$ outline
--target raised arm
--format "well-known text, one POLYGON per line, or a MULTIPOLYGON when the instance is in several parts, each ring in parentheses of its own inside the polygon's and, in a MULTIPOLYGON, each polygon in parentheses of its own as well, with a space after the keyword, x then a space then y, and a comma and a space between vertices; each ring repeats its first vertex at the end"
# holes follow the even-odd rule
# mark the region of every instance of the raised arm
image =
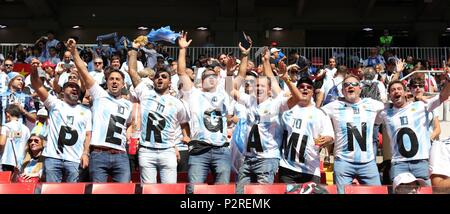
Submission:
POLYGON ((186 91, 190 91, 193 86, 193 84, 186 72, 186 51, 192 40, 187 41, 187 32, 182 31, 180 37, 178 41, 179 49, 178 64, 177 71, 179 78, 179 80, 182 85, 182 86, 181 90, 186 91))
POLYGON ((450 94, 450 78, 447 76, 446 75, 445 85, 441 92, 439 96, 441 104, 443 102, 444 102, 449 98, 450 94))
POLYGON ((147 39, 146 36, 140 36, 134 40, 132 44, 132 48, 129 48, 128 53, 128 65, 129 67, 128 72, 132 80, 133 85, 136 89, 137 85, 141 82, 141 79, 137 72, 137 54, 138 48, 139 48, 143 46, 147 43, 147 39))
MULTIPOLYGON (((265 48, 263 52, 263 58, 262 56, 263 65, 263 69, 266 76, 270 78, 272 85, 271 83, 272 90, 275 96, 273 97, 276 97, 282 91, 278 83, 278 81, 273 72, 272 68, 270 64, 270 53, 268 49, 269 48, 265 48)), ((280 62, 282 62, 281 60, 280 62)))
MULTIPOLYGON (((299 102, 301 94, 297 87, 292 83, 287 71, 286 70, 286 66, 284 62, 282 61, 281 61, 277 64, 279 64, 280 73, 280 77, 287 85, 290 91, 292 96, 288 99, 287 104, 289 109, 290 109, 296 105, 299 102)), ((277 82, 273 83, 272 84, 272 88, 274 87, 273 85, 275 84, 279 87, 277 82)))
POLYGON ((240 65, 239 66, 239 70, 238 75, 234 80, 234 84, 233 82, 234 88, 235 90, 239 90, 241 86, 244 79, 245 79, 248 65, 248 56, 250 52, 251 46, 252 48, 252 43, 250 43, 250 47, 247 49, 245 49, 239 42, 239 45, 238 45, 241 52, 241 56, 242 56, 240 65))
POLYGON ((41 66, 41 62, 38 59, 34 58, 33 58, 31 62, 31 75, 30 73, 31 85, 32 87, 35 91, 39 97, 41 101, 43 101, 47 100, 48 96, 49 95, 47 90, 45 89, 41 80, 38 75, 38 70, 36 69, 41 66))
POLYGON ((90 89, 95 83, 95 80, 89 74, 84 62, 81 58, 76 47, 76 41, 73 39, 69 39, 66 44, 68 51, 70 51, 73 57, 75 65, 77 69, 77 71, 80 77, 80 79, 83 79, 86 87, 86 89, 90 89))

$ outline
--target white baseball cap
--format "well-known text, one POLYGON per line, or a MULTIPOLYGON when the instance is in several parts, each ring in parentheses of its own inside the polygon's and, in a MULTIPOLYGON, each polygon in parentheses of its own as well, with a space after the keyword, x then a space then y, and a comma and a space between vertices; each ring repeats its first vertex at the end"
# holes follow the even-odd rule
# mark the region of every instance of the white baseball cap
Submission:
POLYGON ((393 181, 393 188, 395 192, 397 188, 400 185, 405 184, 409 184, 412 186, 418 185, 412 182, 417 182, 419 187, 425 186, 429 186, 428 185, 423 179, 417 178, 412 174, 408 172, 404 173, 402 173, 396 176, 393 181))
POLYGON ((38 109, 37 116, 48 116, 48 113, 46 109, 44 108, 41 108, 39 111, 38 109))
POLYGON ((277 48, 272 48, 270 49, 270 53, 274 54, 272 53, 276 52, 280 52, 281 50, 277 48))

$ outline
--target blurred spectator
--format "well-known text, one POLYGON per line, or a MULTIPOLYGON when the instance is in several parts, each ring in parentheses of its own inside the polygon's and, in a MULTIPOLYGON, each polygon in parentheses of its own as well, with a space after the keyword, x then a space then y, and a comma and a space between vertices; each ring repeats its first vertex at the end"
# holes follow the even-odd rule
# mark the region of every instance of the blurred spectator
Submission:
POLYGON ((6 123, 2 126, 0 138, 0 153, 3 153, 1 157, 1 162, 3 171, 7 171, 18 172, 23 160, 26 143, 30 135, 29 129, 18 120, 21 118, 21 111, 19 105, 9 105, 5 110, 6 119, 6 123))
POLYGON ((45 138, 47 138, 48 132, 48 120, 47 122, 48 117, 48 113, 44 106, 37 112, 37 120, 36 120, 34 128, 31 131, 32 135, 33 134, 39 135, 45 138))
POLYGON ((41 136, 37 134, 33 133, 28 140, 25 149, 25 155, 20 169, 20 173, 18 178, 18 182, 26 183, 31 182, 36 183, 43 180, 41 180, 43 173, 43 167, 44 157, 42 156, 42 152, 44 148, 45 142, 45 137, 41 136))
POLYGON ((377 48, 373 48, 370 50, 370 54, 369 56, 363 63, 364 67, 373 67, 378 64, 381 64, 383 67, 384 68, 386 63, 385 62, 384 58, 379 53, 377 48))
POLYGON ((390 48, 393 43, 393 36, 389 35, 389 31, 386 29, 385 29, 382 36, 379 39, 380 46, 382 47, 382 48, 380 52, 382 55, 384 51, 390 48))

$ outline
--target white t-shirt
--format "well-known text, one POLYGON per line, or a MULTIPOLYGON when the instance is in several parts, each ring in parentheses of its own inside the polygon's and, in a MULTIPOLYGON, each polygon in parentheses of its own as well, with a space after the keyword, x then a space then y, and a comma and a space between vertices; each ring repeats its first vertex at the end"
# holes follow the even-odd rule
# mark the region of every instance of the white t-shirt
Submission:
POLYGON ((329 136, 334 138, 334 130, 330 119, 325 112, 317 108, 313 105, 306 107, 301 107, 297 105, 282 114, 282 126, 285 133, 283 135, 283 145, 281 151, 281 155, 280 166, 284 167, 297 172, 314 175, 320 177, 320 164, 319 147, 315 145, 314 139, 318 138, 320 136, 329 136))
POLYGON ((1 135, 7 136, 6 142, 3 153, 1 157, 1 164, 15 166, 20 169, 23 160, 25 155, 25 150, 27 142, 30 136, 30 132, 28 128, 19 121, 11 121, 5 124, 4 124, 1 131, 1 135))
POLYGON ((280 158, 280 151, 279 149, 281 145, 282 135, 283 134, 279 115, 288 109, 287 102, 288 98, 283 96, 279 96, 275 99, 270 98, 259 104, 257 102, 257 98, 254 96, 246 94, 240 94, 239 99, 240 97, 239 103, 245 106, 248 110, 247 119, 247 130, 245 140, 245 147, 244 154, 245 156, 261 158, 280 158))
POLYGON ((337 157, 345 161, 355 163, 366 163, 372 161, 374 158, 373 134, 375 121, 377 114, 384 109, 384 103, 368 98, 363 98, 358 102, 353 104, 347 102, 342 99, 336 100, 322 107, 323 110, 328 114, 332 121, 336 136, 334 147, 334 152, 337 157))
POLYGON ((432 147, 431 146, 430 159, 430 169, 431 175, 443 175, 449 177, 450 177, 450 138, 440 141, 434 141, 432 147))
POLYGON ((102 146, 125 151, 126 139, 126 132, 127 126, 131 121, 132 103, 126 99, 120 98, 117 99, 113 97, 96 83, 89 89, 93 102, 93 104, 91 108, 93 117, 93 131, 90 145, 102 146))
POLYGON ((50 94, 44 104, 49 111, 48 137, 47 142, 42 155, 48 157, 79 163, 80 163, 80 159, 84 150, 84 144, 86 137, 86 131, 92 131, 92 115, 90 110, 82 105, 79 104, 72 106, 50 94))
POLYGON ((174 147, 177 142, 179 136, 177 132, 177 128, 180 128, 180 124, 187 123, 189 119, 188 115, 180 100, 169 94, 161 95, 155 92, 153 84, 146 84, 142 82, 135 89, 136 94, 140 101, 141 113, 141 127, 142 127, 140 144, 147 147, 158 148, 167 148, 174 147))
POLYGON ((377 123, 383 122, 386 126, 390 141, 392 152, 392 162, 396 162, 429 159, 431 145, 429 128, 430 122, 430 118, 428 115, 441 104, 438 95, 426 101, 428 102, 426 103, 420 101, 407 104, 404 108, 397 108, 389 104, 381 113, 377 119, 377 123))

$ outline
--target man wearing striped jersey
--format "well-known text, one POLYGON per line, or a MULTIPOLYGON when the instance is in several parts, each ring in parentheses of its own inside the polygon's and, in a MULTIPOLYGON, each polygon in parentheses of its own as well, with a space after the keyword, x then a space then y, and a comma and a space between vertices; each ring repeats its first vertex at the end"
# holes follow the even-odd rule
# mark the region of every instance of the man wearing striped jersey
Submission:
POLYGON ((79 169, 88 167, 89 161, 89 144, 91 139, 92 123, 91 110, 78 103, 80 87, 77 83, 71 81, 64 83, 62 90, 63 96, 62 100, 48 93, 38 75, 37 67, 41 65, 37 59, 32 59, 31 83, 32 87, 43 102, 45 106, 49 111, 49 132, 46 145, 42 154, 45 158, 44 163, 44 169, 45 177, 47 182, 77 182, 79 179, 79 169))
POLYGON ((335 156, 334 165, 334 180, 338 189, 338 193, 344 193, 344 185, 350 185, 355 177, 361 184, 368 185, 381 185, 377 166, 374 153, 373 135, 375 120, 377 115, 384 107, 384 103, 368 98, 360 98, 361 89, 359 77, 351 75, 344 78, 342 85, 342 93, 344 97, 334 101, 322 107, 322 108, 331 118, 335 132, 335 137, 334 152, 335 156))
POLYGON ((435 109, 450 96, 450 85, 447 81, 443 90, 439 95, 427 100, 425 104, 423 101, 409 102, 406 97, 406 86, 400 81, 392 81, 388 87, 389 96, 393 104, 386 107, 379 116, 380 120, 386 125, 387 132, 389 136, 392 153, 390 176, 392 181, 400 174, 407 172, 411 173, 416 177, 424 180, 431 185, 429 173, 429 161, 431 144, 429 127, 430 123, 430 113, 435 109))
POLYGON ((108 176, 110 176, 114 182, 121 182, 128 183, 130 180, 130 165, 128 156, 126 152, 126 131, 131 122, 131 114, 132 106, 131 102, 123 98, 121 92, 124 86, 124 74, 120 71, 112 68, 106 77, 107 91, 100 87, 89 74, 84 62, 80 57, 77 49, 75 40, 69 39, 67 43, 68 50, 72 53, 77 70, 81 78, 90 94, 93 101, 92 110, 93 119, 92 130, 96 130, 92 134, 90 146, 89 173, 93 182, 107 182, 108 176))
POLYGON ((162 183, 177 183, 177 153, 176 142, 178 139, 177 130, 178 126, 182 128, 183 137, 189 139, 189 129, 187 113, 180 100, 169 94, 171 76, 169 71, 161 70, 156 72, 152 82, 142 82, 137 72, 137 48, 146 45, 133 42, 132 47, 128 52, 129 73, 137 96, 140 102, 141 110, 141 126, 142 128, 139 152, 139 161, 141 178, 141 182, 146 183, 157 183, 157 171, 159 170, 162 183))
POLYGON ((320 155, 319 157, 320 148, 333 141, 334 137, 334 130, 330 119, 326 113, 316 107, 311 101, 314 91, 313 82, 309 78, 303 77, 297 82, 297 87, 300 91, 301 95, 298 104, 291 109, 283 113, 281 118, 282 126, 284 130, 279 173, 280 181, 286 183, 305 183, 311 181, 320 184, 320 155))
POLYGON ((32 128, 36 119, 36 111, 34 101, 31 96, 24 93, 23 91, 24 85, 23 76, 16 72, 11 72, 7 74, 9 79, 8 88, 6 92, 0 94, 0 108, 2 112, 0 116, 1 120, 1 125, 5 124, 5 117, 4 113, 6 108, 11 104, 15 104, 19 107, 22 114, 19 118, 19 122, 21 122, 26 125, 30 128, 32 128))
MULTIPOLYGON (((256 79, 256 94, 247 94, 239 92, 240 84, 245 77, 246 71, 245 67, 239 69, 239 75, 236 79, 232 93, 234 99, 245 106, 248 110, 247 119, 247 125, 245 131, 244 154, 245 158, 243 163, 239 170, 239 180, 237 186, 237 193, 243 193, 243 186, 251 182, 263 183, 268 184, 273 183, 275 175, 278 169, 280 156, 280 149, 282 137, 282 133, 281 124, 279 118, 280 114, 296 105, 300 97, 300 93, 291 81, 289 76, 286 71, 286 65, 281 62, 280 71, 281 77, 285 82, 293 95, 292 97, 278 96, 275 98, 270 97, 271 92, 273 87, 275 91, 282 91, 276 81, 275 83, 269 60, 270 54, 267 48, 263 54, 263 63, 264 73, 268 76, 261 76, 256 79)), ((239 44, 243 57, 246 58, 251 48, 245 49, 239 44)))
MULTIPOLYGON (((202 89, 193 88, 193 83, 186 72, 186 50, 192 40, 187 41, 187 33, 182 32, 182 34, 178 41, 179 48, 178 67, 177 71, 182 85, 180 92, 184 100, 188 103, 190 111, 191 140, 189 143, 189 168, 188 173, 189 183, 204 183, 210 168, 215 178, 215 183, 229 183, 230 179, 231 161, 231 157, 229 145, 227 141, 227 114, 232 114, 229 104, 229 97, 226 92, 217 88, 218 82, 218 73, 208 67, 201 75, 201 83, 202 89)), ((192 192, 191 184, 188 189, 188 192, 192 192)))
POLYGON ((11 171, 13 172, 17 170, 21 167, 23 159, 25 155, 25 150, 27 141, 30 135, 30 131, 23 123, 18 121, 21 115, 20 108, 16 104, 12 104, 5 109, 6 121, 4 125, 1 130, 0 137, 0 148, 2 171, 11 171))

